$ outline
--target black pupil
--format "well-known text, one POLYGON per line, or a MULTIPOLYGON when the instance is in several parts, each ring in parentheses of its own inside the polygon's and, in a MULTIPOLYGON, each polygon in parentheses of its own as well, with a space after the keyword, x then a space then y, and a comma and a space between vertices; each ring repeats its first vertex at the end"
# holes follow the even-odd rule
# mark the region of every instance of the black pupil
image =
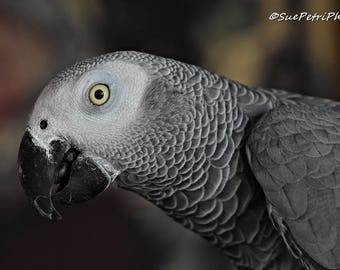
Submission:
POLYGON ((99 100, 103 98, 104 96, 104 92, 101 90, 96 90, 94 94, 95 98, 99 100))
POLYGON ((46 129, 47 127, 47 121, 46 120, 42 120, 40 123, 40 128, 42 129, 46 129))

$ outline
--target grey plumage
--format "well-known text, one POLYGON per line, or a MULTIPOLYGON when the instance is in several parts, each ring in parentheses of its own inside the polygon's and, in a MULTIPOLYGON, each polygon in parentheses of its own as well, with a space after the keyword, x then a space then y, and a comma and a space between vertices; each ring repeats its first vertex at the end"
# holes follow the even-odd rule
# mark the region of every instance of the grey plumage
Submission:
POLYGON ((253 170, 265 193, 269 203, 274 205, 276 212, 275 219, 282 219, 290 231, 295 240, 302 250, 328 269, 338 269, 340 261, 338 256, 340 245, 340 240, 338 234, 339 181, 340 125, 339 112, 335 109, 329 107, 311 106, 302 104, 280 106, 270 112, 265 114, 257 124, 250 138, 249 154, 253 170))
POLYGON ((340 158, 340 123, 337 109, 338 103, 324 99, 312 98, 282 91, 251 88, 194 66, 172 60, 138 52, 116 52, 81 62, 59 73, 46 88, 37 103, 29 123, 29 132, 45 149, 54 138, 62 136, 81 152, 88 152, 109 162, 120 173, 115 181, 120 187, 134 191, 157 205, 178 222, 222 249, 240 269, 300 269, 304 267, 312 269, 339 269, 338 219, 337 208, 339 204, 337 170, 340 158), (104 72, 117 74, 114 85, 118 85, 115 95, 124 106, 116 103, 118 112, 83 106, 81 98, 70 106, 69 101, 63 98, 64 92, 74 88, 82 89, 81 81, 95 80, 89 75, 104 72), (42 118, 51 118, 51 130, 42 132, 37 125, 42 118), (127 84, 131 83, 124 93, 119 93, 120 78, 127 84))

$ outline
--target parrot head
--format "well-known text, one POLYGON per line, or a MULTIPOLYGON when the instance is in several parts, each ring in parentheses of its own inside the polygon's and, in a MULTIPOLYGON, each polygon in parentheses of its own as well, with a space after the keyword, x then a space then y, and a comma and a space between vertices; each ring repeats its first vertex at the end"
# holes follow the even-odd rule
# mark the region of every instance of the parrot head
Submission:
POLYGON ((191 102, 189 96, 178 90, 168 78, 176 73, 176 67, 170 60, 136 52, 117 52, 86 60, 62 71, 43 89, 35 104, 19 149, 18 163, 20 180, 25 192, 41 215, 51 219, 61 217, 54 205, 55 203, 68 204, 89 200, 104 190, 112 183, 129 189, 144 190, 152 177, 159 176, 159 169, 165 161, 164 155, 179 134, 178 125, 191 122, 190 106, 191 102), (171 65, 173 74, 168 72, 171 65))

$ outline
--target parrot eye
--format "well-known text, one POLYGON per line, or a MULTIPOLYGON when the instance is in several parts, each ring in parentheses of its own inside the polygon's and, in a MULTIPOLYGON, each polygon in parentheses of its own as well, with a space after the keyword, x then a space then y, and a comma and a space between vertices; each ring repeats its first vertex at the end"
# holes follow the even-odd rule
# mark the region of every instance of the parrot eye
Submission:
POLYGON ((90 89, 89 94, 89 98, 92 104, 97 105, 95 106, 100 106, 106 103, 108 100, 110 96, 110 91, 108 86, 104 84, 96 84, 90 89))

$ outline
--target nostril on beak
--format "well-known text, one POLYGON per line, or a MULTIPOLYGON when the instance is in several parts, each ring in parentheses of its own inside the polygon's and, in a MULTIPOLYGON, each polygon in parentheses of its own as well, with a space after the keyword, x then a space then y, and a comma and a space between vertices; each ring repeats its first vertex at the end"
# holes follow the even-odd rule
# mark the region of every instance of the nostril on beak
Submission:
POLYGON ((40 128, 43 130, 47 128, 48 124, 46 120, 41 120, 40 124, 40 128))

